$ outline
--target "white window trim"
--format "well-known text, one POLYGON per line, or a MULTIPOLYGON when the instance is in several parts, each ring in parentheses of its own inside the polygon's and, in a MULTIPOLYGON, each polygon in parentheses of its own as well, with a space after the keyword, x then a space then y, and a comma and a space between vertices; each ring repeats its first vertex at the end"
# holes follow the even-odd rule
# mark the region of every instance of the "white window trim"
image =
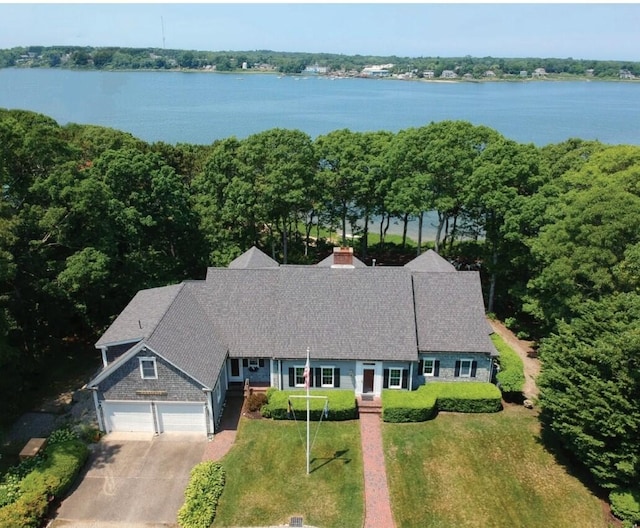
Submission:
MULTIPOLYGON (((304 378, 304 372, 305 366, 303 365, 301 366, 294 366, 294 383, 295 387, 300 387, 304 388, 305 387, 304 378), (300 378, 303 380, 302 383, 298 383, 298 368, 300 371, 300 378)), ((312 371, 310 368, 310 376, 312 375, 312 371)))
POLYGON ((140 374, 142 379, 158 379, 156 357, 139 357, 139 364, 140 374), (154 376, 145 376, 143 365, 144 361, 151 361, 153 365, 154 372, 154 376))
POLYGON ((331 366, 322 366, 321 369, 321 387, 324 388, 333 388, 335 385, 335 368, 331 366), (331 371, 331 383, 329 384, 325 384, 324 381, 324 369, 330 369, 331 371))
POLYGON ((459 377, 470 378, 471 376, 472 368, 472 364, 473 360, 471 359, 461 359, 460 362, 460 368, 459 377), (467 374, 463 374, 463 366, 466 362, 468 365, 468 372, 467 374))
POLYGON ((254 367, 259 368, 259 360, 256 358, 250 358, 249 361, 249 367, 254 367))
POLYGON ((436 359, 432 357, 425 357, 427 358, 423 358, 423 370, 422 374, 426 377, 435 377, 435 375, 436 359), (427 362, 431 362, 431 371, 430 373, 426 372, 427 362))
POLYGON ((389 371, 388 388, 391 389, 401 389, 402 387, 402 373, 403 369, 401 368, 390 368, 389 371), (396 385, 392 384, 392 374, 395 370, 399 373, 398 380, 398 384, 396 385))

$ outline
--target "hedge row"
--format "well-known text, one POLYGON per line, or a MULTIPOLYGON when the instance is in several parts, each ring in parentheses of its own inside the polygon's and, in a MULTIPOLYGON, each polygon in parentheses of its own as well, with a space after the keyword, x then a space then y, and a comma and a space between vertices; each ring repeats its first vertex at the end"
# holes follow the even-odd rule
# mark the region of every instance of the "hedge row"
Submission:
POLYGON ((218 501, 223 491, 225 483, 225 474, 221 464, 211 461, 206 461, 197 465, 192 469, 189 482, 185 491, 185 501, 178 513, 178 522, 181 528, 209 528, 215 519, 218 501))
POLYGON ((498 359, 500 365, 500 369, 496 377, 500 389, 505 393, 521 393, 523 389, 525 380, 523 362, 519 355, 497 334, 492 334, 491 338, 500 355, 498 359))
POLYGON ((612 491, 609 495, 609 499, 612 512, 619 518, 634 525, 640 522, 640 488, 628 490, 618 490, 612 491))
MULTIPOLYGON (((301 390, 293 391, 281 391, 276 389, 268 391, 268 403, 261 408, 263 416, 279 420, 293 418, 292 413, 298 419, 306 419, 306 401, 301 398, 290 398, 290 396, 301 396, 307 393, 301 390), (289 410, 289 402, 291 406, 291 414, 289 410)), ((355 419, 357 415, 356 401, 353 390, 330 390, 324 391, 314 390, 312 396, 327 396, 329 411, 326 420, 339 421, 355 419)), ((323 414, 326 399, 322 398, 312 398, 310 402, 310 420, 319 421, 323 414)))
POLYGON ((0 528, 11 528, 22 527, 27 528, 38 527, 46 514, 50 500, 61 497, 68 490, 87 458, 88 454, 88 449, 85 444, 77 440, 72 440, 66 442, 49 445, 44 451, 44 461, 22 479, 20 486, 20 497, 14 502, 0 508, 0 528))
POLYGON ((494 384, 482 382, 430 382, 411 392, 390 390, 384 390, 382 395, 383 411, 383 421, 395 423, 424 421, 432 417, 439 411, 478 413, 497 412, 502 408, 500 391, 494 384))

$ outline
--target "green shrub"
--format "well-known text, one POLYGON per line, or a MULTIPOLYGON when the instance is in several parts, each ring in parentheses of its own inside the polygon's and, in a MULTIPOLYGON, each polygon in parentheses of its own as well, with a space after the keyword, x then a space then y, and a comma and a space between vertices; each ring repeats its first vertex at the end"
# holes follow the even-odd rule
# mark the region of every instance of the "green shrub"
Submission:
POLYGON ((20 482, 20 497, 14 502, 0 508, 0 528, 29 527, 38 526, 46 513, 49 500, 60 497, 68 490, 88 456, 88 447, 77 439, 66 442, 48 445, 44 453, 43 460, 35 466, 20 482))
POLYGON ((185 501, 178 513, 178 523, 183 528, 209 528, 215 518, 219 498, 223 491, 225 482, 225 474, 221 464, 211 461, 206 461, 195 466, 191 472, 190 480, 185 491, 185 501))
POLYGON ((509 346, 505 342, 499 335, 493 334, 491 337, 494 344, 500 355, 498 359, 500 366, 500 370, 496 376, 499 387, 503 393, 522 393, 525 380, 523 362, 519 355, 509 346))
POLYGON ((385 389, 382 394, 383 410, 382 418, 386 422, 405 422, 424 421, 434 416, 437 411, 443 411, 477 413, 497 412, 502 408, 500 392, 494 384, 482 382, 430 382, 413 391, 400 391, 385 389))
POLYGON ((435 395, 427 393, 426 386, 421 386, 415 391, 410 392, 393 390, 387 389, 383 390, 382 397, 383 410, 382 415, 383 421, 393 423, 414 422, 425 421, 434 416, 436 411, 436 399, 435 395))
POLYGON ((74 431, 67 427, 54 430, 49 436, 48 439, 48 445, 53 445, 66 442, 73 440, 78 440, 78 435, 74 431))
MULTIPOLYGON (((276 390, 271 393, 268 404, 262 408, 263 416, 279 420, 293 418, 289 412, 289 402, 290 400, 296 419, 306 419, 306 401, 301 398, 289 398, 293 395, 299 396, 306 395, 305 391, 282 391, 276 390)), ((312 396, 327 396, 329 409, 328 415, 325 419, 333 421, 339 421, 355 419, 357 412, 355 397, 352 390, 313 390, 312 396)), ((310 420, 319 421, 323 415, 325 403, 325 398, 312 398, 310 402, 310 420)))
POLYGON ((5 474, 0 483, 0 507, 13 503, 21 496, 21 489, 20 485, 23 478, 38 466, 44 462, 44 453, 41 453, 36 456, 24 459, 18 464, 8 469, 5 474))
POLYGON ((498 388, 493 384, 486 382, 431 382, 426 385, 427 389, 433 390, 437 398, 437 410, 442 411, 476 413, 485 413, 496 412, 502 409, 501 394, 498 388))
POLYGON ((640 523, 640 488, 635 489, 619 490, 612 491, 609 495, 609 498, 612 512, 619 518, 630 523, 640 523))

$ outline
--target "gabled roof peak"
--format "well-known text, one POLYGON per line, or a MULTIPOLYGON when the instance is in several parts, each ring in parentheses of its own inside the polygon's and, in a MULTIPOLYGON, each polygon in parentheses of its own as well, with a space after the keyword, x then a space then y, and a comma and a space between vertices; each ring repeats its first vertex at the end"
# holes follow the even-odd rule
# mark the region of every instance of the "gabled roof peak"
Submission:
POLYGON ((453 265, 433 250, 428 250, 406 264, 404 266, 408 268, 412 271, 421 272, 455 272, 456 270, 453 265))
POLYGON ((254 246, 251 247, 251 248, 232 261, 227 267, 231 269, 255 269, 279 267, 279 263, 254 246))

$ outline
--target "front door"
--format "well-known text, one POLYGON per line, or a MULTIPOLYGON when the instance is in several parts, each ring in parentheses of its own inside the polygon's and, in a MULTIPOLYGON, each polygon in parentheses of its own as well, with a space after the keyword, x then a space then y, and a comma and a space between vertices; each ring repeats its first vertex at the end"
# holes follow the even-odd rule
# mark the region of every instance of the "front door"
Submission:
POLYGON ((240 360, 237 358, 229 358, 229 381, 242 381, 242 368, 240 360))
POLYGON ((363 393, 370 393, 374 391, 374 381, 375 369, 363 369, 363 393))

